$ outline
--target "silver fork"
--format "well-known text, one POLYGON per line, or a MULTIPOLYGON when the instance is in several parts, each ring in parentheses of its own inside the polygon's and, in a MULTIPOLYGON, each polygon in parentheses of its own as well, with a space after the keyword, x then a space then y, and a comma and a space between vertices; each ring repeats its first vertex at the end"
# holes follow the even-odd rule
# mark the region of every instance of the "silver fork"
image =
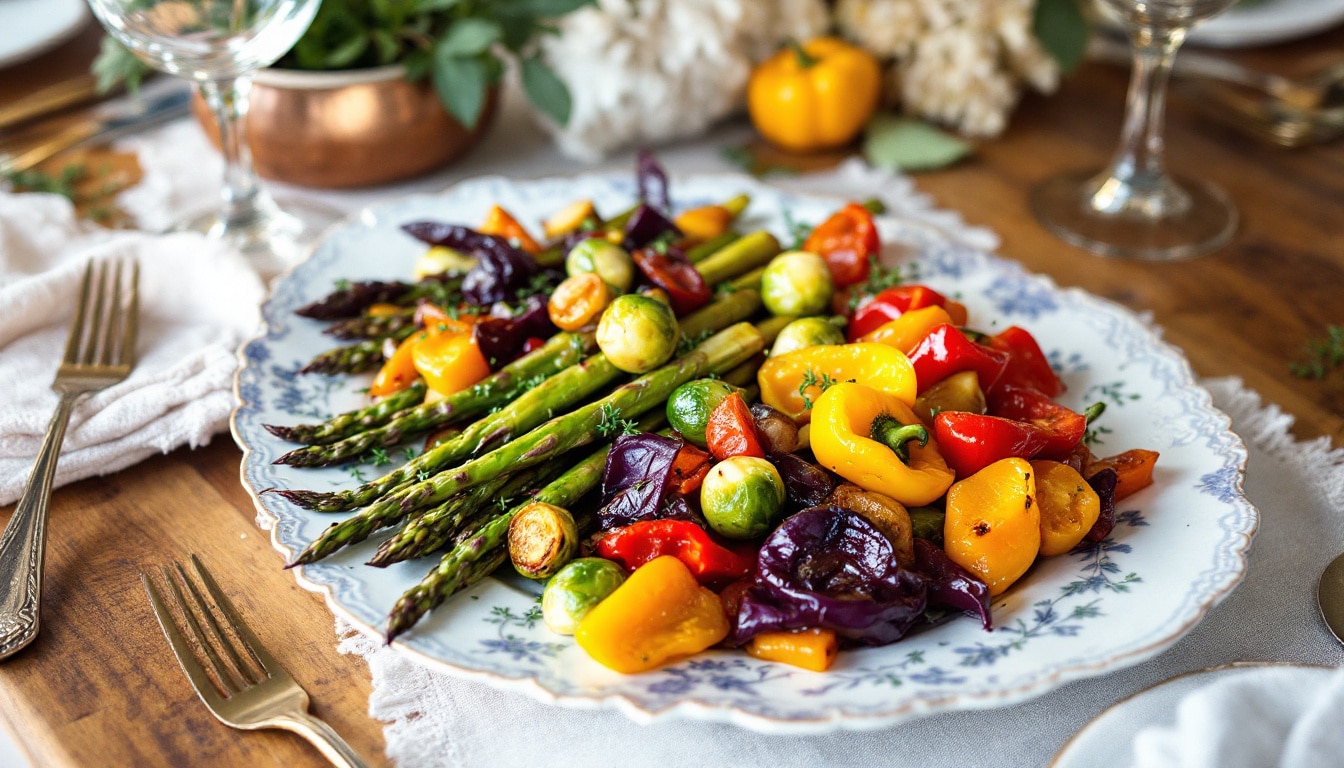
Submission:
POLYGON ((228 726, 246 730, 277 728, 293 731, 307 739, 334 765, 344 768, 367 768, 365 763, 329 725, 308 712, 309 696, 260 642, 198 558, 192 554, 191 561, 215 608, 211 606, 180 564, 162 568, 162 577, 184 622, 189 641, 148 574, 140 573, 153 609, 175 655, 199 697, 215 717, 228 726), (200 648, 214 676, 213 682, 191 646, 200 648))
POLYGON ((48 504, 63 437, 75 403, 84 395, 125 380, 134 365, 138 315, 138 263, 117 261, 114 267, 103 261, 98 265, 96 287, 94 283, 95 264, 91 260, 85 271, 75 317, 68 336, 65 353, 51 388, 61 396, 26 487, 0 540, 0 661, 10 657, 33 641, 39 632, 40 602, 48 504), (129 288, 123 284, 129 271, 129 288))

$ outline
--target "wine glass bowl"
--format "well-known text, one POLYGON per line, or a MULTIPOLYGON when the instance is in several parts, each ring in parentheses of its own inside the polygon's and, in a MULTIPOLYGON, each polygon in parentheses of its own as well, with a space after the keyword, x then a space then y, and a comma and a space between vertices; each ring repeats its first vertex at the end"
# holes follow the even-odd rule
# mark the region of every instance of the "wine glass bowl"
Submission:
POLYGON ((1047 180, 1031 191, 1031 207, 1038 220, 1061 239, 1102 255, 1157 260, 1176 260, 1201 255, 1225 244, 1235 232, 1239 214, 1223 190, 1206 182, 1167 174, 1162 130, 1166 88, 1174 58, 1191 25, 1224 11, 1236 0, 1101 0, 1102 7, 1119 19, 1130 33, 1135 59, 1119 150, 1105 169, 1067 173, 1047 180))
POLYGON ((217 121, 225 163, 222 203, 217 212, 182 223, 178 228, 195 230, 225 241, 237 248, 264 277, 272 277, 300 258, 320 232, 340 217, 339 211, 291 200, 280 206, 258 185, 245 135, 245 120, 253 72, 278 60, 298 41, 313 19, 321 0, 88 0, 100 23, 120 42, 155 69, 193 81, 217 121))

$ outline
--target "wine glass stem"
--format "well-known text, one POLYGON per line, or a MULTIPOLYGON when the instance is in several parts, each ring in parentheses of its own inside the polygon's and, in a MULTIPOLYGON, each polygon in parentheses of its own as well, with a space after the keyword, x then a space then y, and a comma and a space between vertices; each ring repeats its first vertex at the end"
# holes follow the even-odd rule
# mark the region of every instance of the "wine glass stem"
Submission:
POLYGON ((1093 209, 1110 214, 1138 213, 1147 218, 1157 218, 1178 213, 1189 204, 1188 197, 1172 183, 1165 171, 1163 129, 1167 87, 1175 55, 1186 35, 1185 28, 1138 28, 1133 32, 1134 66, 1128 93, 1126 113, 1119 149, 1099 181, 1097 189, 1091 200, 1093 209))
POLYGON ((213 113, 217 123, 221 149, 225 161, 223 193, 223 209, 220 215, 220 222, 225 229, 245 225, 257 217, 260 191, 246 136, 246 118, 252 81, 249 73, 238 77, 201 81, 199 87, 204 100, 213 113))

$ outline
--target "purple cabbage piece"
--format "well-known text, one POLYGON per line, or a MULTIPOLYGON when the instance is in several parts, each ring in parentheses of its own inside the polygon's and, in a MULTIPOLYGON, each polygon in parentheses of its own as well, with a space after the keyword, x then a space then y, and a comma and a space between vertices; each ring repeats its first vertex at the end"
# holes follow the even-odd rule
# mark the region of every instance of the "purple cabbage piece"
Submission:
POLYGON ((644 203, 666 213, 671 211, 668 177, 664 169, 651 152, 647 150, 642 150, 638 153, 637 162, 637 180, 639 199, 644 203))
POLYGON ((601 492, 601 507, 597 513, 600 530, 608 530, 643 520, 657 519, 663 516, 660 508, 667 492, 669 479, 675 459, 682 446, 682 440, 651 433, 642 433, 633 435, 621 435, 614 441, 604 469, 601 492))
POLYGON ((862 515, 837 507, 814 507, 790 516, 767 538, 760 551, 753 585, 745 591, 738 614, 733 640, 739 644, 762 632, 821 627, 833 629, 838 635, 870 645, 885 645, 900 639, 923 615, 927 602, 925 580, 917 574, 899 568, 890 541, 862 515))
POLYGON ((940 547, 917 537, 914 541, 915 570, 926 579, 930 604, 945 606, 980 617, 983 628, 987 631, 992 629, 989 588, 984 582, 952 561, 940 547))
POLYGON ((465 226, 429 221, 419 221, 403 225, 402 230, 428 244, 447 247, 477 258, 478 262, 463 279, 461 292, 468 301, 482 307, 497 301, 515 300, 519 290, 526 287, 540 268, 531 256, 502 238, 483 234, 465 226))
POLYGON ((682 233, 668 217, 650 205, 642 204, 636 209, 627 222, 622 246, 630 252, 646 247, 667 233, 671 233, 671 239, 676 240, 682 239, 682 233))
POLYGON ((1106 468, 1087 478, 1087 482, 1098 495, 1100 499, 1100 513, 1096 522, 1084 537, 1084 542, 1098 543, 1104 541, 1112 532, 1115 522, 1115 493, 1118 482, 1118 472, 1112 468, 1106 468))
POLYGON ((558 331, 550 320, 546 300, 539 295, 527 298, 523 313, 513 317, 500 317, 495 315, 493 309, 491 315, 477 323, 473 330, 478 347, 494 370, 520 356, 525 343, 530 337, 547 338, 558 331))
POLYGON ((834 485, 830 475, 820 467, 792 453, 773 453, 768 457, 783 479, 787 495, 786 504, 794 511, 823 504, 832 492, 834 485))

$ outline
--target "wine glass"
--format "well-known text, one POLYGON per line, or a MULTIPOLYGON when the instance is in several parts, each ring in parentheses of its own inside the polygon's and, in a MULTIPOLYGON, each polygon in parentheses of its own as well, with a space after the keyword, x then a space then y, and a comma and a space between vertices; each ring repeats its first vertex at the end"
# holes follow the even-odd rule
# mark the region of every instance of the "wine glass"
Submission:
POLYGON ((1175 55, 1193 23, 1215 16, 1237 0, 1102 0, 1102 4, 1121 20, 1129 32, 1134 52, 1134 64, 1120 146, 1107 169, 1075 172, 1049 179, 1031 191, 1032 211, 1047 228, 1066 241, 1103 255, 1156 260, 1178 260, 1203 254, 1225 244, 1237 228, 1238 212, 1222 189, 1203 181, 1181 177, 1174 179, 1165 171, 1162 129, 1166 88, 1175 55))
POLYGON ((271 277, 298 260, 320 231, 340 217, 337 211, 317 205, 288 200, 282 209, 258 184, 246 139, 245 121, 253 72, 276 61, 293 46, 311 22, 321 0, 88 0, 97 18, 117 40, 153 67, 167 73, 192 80, 217 121, 224 162, 223 201, 219 210, 181 224, 178 228, 205 232, 209 236, 222 239, 239 249, 263 276, 271 277))

